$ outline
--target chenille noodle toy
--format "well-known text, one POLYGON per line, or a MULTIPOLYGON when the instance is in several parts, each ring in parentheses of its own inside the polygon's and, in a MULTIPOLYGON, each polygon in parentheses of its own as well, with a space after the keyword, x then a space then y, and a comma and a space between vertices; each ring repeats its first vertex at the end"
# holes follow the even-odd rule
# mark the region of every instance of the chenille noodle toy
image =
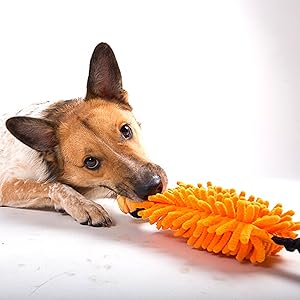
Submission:
POLYGON ((291 219, 295 212, 291 210, 284 212, 280 203, 270 210, 268 202, 250 195, 246 200, 246 192, 237 193, 234 189, 225 189, 214 185, 209 181, 206 188, 200 184, 196 186, 179 182, 177 187, 149 197, 149 201, 141 202, 134 202, 121 196, 118 197, 118 203, 121 210, 125 213, 137 212, 138 215, 152 224, 156 224, 157 229, 171 229, 176 237, 183 237, 187 239, 187 244, 198 249, 204 249, 210 252, 233 256, 239 261, 249 260, 253 263, 261 263, 269 256, 274 255, 284 247, 291 252, 296 249, 300 252, 300 242, 295 231, 300 230, 300 222, 295 222, 291 219))

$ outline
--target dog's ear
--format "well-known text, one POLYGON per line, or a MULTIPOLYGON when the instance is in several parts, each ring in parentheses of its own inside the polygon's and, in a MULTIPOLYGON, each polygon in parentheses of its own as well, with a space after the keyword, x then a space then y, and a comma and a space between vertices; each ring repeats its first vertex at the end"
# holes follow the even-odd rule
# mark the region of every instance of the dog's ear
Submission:
POLYGON ((99 97, 103 99, 121 103, 127 104, 127 93, 123 90, 122 85, 122 79, 120 70, 117 61, 113 52, 109 45, 105 43, 100 43, 95 48, 90 61, 89 75, 87 85, 87 89, 86 100, 99 97))
POLYGON ((47 152, 53 150, 58 143, 55 133, 55 125, 51 122, 43 119, 27 117, 12 117, 6 121, 6 127, 15 137, 28 146, 40 152, 47 152))

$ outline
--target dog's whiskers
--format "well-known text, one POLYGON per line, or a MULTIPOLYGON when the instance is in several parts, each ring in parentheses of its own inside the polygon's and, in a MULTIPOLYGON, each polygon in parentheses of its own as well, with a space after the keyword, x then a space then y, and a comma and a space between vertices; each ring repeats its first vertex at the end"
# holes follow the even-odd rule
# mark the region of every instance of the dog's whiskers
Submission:
POLYGON ((108 191, 108 192, 105 196, 105 198, 115 198, 117 194, 113 191, 108 191))
POLYGON ((118 194, 113 188, 106 185, 101 185, 97 186, 100 187, 104 188, 108 190, 107 195, 106 193, 105 198, 116 198, 116 197, 118 194))

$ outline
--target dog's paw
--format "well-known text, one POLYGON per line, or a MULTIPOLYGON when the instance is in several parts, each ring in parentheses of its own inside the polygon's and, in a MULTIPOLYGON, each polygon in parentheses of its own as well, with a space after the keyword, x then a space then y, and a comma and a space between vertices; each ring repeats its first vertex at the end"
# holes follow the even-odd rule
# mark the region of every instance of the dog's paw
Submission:
POLYGON ((112 225, 112 221, 109 215, 108 214, 101 205, 91 202, 86 202, 82 203, 76 204, 68 208, 67 212, 77 221, 81 224, 84 225, 88 225, 98 227, 108 227, 112 225))
POLYGON ((67 213, 71 216, 77 221, 81 224, 99 227, 108 227, 112 225, 112 221, 110 217, 103 207, 100 205, 83 197, 83 196, 71 188, 67 186, 60 184, 55 184, 51 190, 49 196, 56 203, 55 207, 64 209, 66 213, 67 213))
POLYGON ((64 209, 64 208, 57 204, 54 204, 54 209, 58 212, 64 214, 62 213, 66 213, 64 209))

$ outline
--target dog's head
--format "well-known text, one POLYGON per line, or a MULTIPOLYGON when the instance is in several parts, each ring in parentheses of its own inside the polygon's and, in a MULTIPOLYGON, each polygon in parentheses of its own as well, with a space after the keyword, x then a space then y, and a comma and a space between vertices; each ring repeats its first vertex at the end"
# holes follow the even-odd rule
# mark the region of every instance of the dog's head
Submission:
POLYGON ((144 200, 150 195, 161 191, 166 188, 167 178, 162 168, 150 161, 145 154, 140 138, 140 126, 133 115, 131 107, 128 102, 127 93, 123 88, 121 74, 114 53, 107 44, 101 43, 95 49, 91 58, 89 74, 87 85, 87 93, 85 99, 56 102, 45 111, 42 118, 20 117, 14 117, 7 120, 7 128, 13 135, 25 144, 41 153, 47 163, 52 178, 77 188, 104 187, 116 193, 138 201, 144 200))

